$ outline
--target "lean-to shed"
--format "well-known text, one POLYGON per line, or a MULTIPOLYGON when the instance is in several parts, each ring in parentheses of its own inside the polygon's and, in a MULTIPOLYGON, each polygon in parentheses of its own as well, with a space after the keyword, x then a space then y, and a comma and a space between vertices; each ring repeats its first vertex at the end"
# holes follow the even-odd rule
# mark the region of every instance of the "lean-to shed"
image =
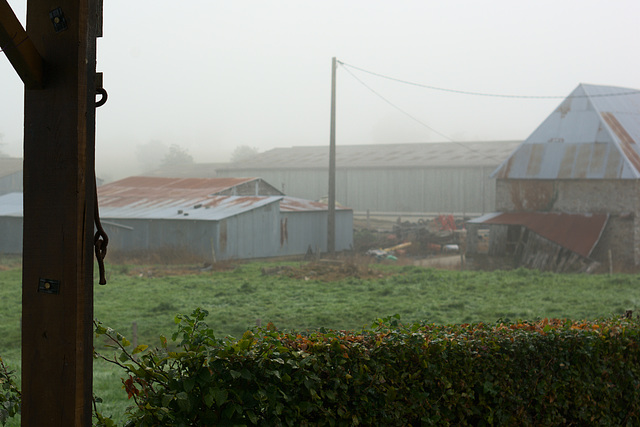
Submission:
POLYGON ((489 252, 497 254, 507 252, 519 255, 521 264, 556 270, 576 270, 578 265, 592 265, 593 260, 608 264, 610 258, 615 266, 640 264, 640 145, 640 90, 626 88, 580 84, 495 171, 492 176, 496 179, 496 213, 472 221, 469 225, 467 252, 473 252, 477 247, 478 229, 489 228, 489 252), (569 257, 580 261, 571 268, 567 266, 569 257), (576 227, 571 234, 566 232, 569 226, 576 227), (523 258, 524 251, 528 251, 529 257, 523 258), (548 246, 543 249, 542 240, 548 246), (587 235, 593 238, 584 240, 587 235))
MULTIPOLYGON (((337 145, 336 150, 336 201, 361 213, 367 212, 378 213, 434 215, 447 213, 461 215, 477 215, 493 211, 495 199, 495 183, 490 174, 518 145, 521 141, 491 141, 487 142, 461 142, 364 145, 337 145)), ((320 200, 328 196, 329 146, 301 146, 286 148, 276 148, 256 155, 241 162, 217 166, 217 176, 260 176, 289 195, 312 200, 320 200)))

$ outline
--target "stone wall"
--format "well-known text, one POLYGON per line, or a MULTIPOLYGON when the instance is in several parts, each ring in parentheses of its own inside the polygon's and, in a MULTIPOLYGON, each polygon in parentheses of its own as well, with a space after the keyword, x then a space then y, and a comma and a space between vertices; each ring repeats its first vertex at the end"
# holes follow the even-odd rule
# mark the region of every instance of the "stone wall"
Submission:
POLYGON ((496 210, 504 212, 521 211, 554 211, 574 213, 600 213, 623 214, 635 212, 638 208, 637 196, 639 183, 635 180, 513 180, 497 180, 496 187, 496 210))
POLYGON ((501 179, 496 182, 496 210, 504 212, 523 211, 561 212, 574 213, 608 213, 610 217, 599 243, 590 257, 608 265, 608 251, 611 249, 614 269, 621 269, 625 265, 640 265, 640 200, 639 196, 640 186, 639 180, 510 180, 501 179))

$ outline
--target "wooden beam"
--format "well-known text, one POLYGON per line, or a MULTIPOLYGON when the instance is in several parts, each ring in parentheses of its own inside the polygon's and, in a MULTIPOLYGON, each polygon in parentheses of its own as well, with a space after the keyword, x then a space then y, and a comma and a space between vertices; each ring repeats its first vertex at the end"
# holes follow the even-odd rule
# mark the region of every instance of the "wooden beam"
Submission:
POLYGON ((47 84, 43 90, 25 89, 24 153, 23 308, 22 351, 22 426, 91 426, 92 401, 93 309, 93 244, 95 120, 96 39, 98 15, 96 0, 27 0, 27 33, 47 63, 47 84))
POLYGON ((27 88, 32 89, 43 88, 43 62, 41 57, 8 3, 7 0, 0 0, 0 48, 6 55, 12 65, 27 88))

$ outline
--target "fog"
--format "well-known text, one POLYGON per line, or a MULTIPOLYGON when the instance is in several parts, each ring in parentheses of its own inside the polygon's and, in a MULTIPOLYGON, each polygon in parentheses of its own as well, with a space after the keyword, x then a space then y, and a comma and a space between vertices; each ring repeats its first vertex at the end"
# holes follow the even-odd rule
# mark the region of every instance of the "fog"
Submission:
MULTIPOLYGON (((141 146, 181 147, 198 162, 226 162, 235 148, 245 145, 264 151, 277 147, 329 144, 331 57, 354 67, 339 66, 337 74, 337 145, 420 142, 525 139, 559 103, 561 99, 510 98, 468 95, 410 85, 359 71, 356 67, 397 79, 440 88, 481 93, 565 97, 580 83, 640 88, 640 28, 637 24, 640 2, 633 0, 611 2, 597 1, 386 1, 364 0, 311 2, 258 0, 223 1, 108 0, 104 2, 104 37, 98 40, 98 71, 102 71, 109 101, 97 111, 97 174, 107 180, 140 173, 149 166, 139 154, 141 146)), ((22 157, 23 85, 4 54, 0 61, 0 151, 11 156, 22 157)), ((8 0, 24 26, 26 1, 8 0)))

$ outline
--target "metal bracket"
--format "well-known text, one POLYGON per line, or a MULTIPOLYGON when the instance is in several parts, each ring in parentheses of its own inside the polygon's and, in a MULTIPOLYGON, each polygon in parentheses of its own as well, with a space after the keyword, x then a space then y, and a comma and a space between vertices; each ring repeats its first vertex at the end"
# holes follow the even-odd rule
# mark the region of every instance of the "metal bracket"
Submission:
POLYGON ((54 29, 56 33, 66 30, 68 28, 66 20, 62 9, 59 7, 49 12, 49 17, 53 25, 54 29))

